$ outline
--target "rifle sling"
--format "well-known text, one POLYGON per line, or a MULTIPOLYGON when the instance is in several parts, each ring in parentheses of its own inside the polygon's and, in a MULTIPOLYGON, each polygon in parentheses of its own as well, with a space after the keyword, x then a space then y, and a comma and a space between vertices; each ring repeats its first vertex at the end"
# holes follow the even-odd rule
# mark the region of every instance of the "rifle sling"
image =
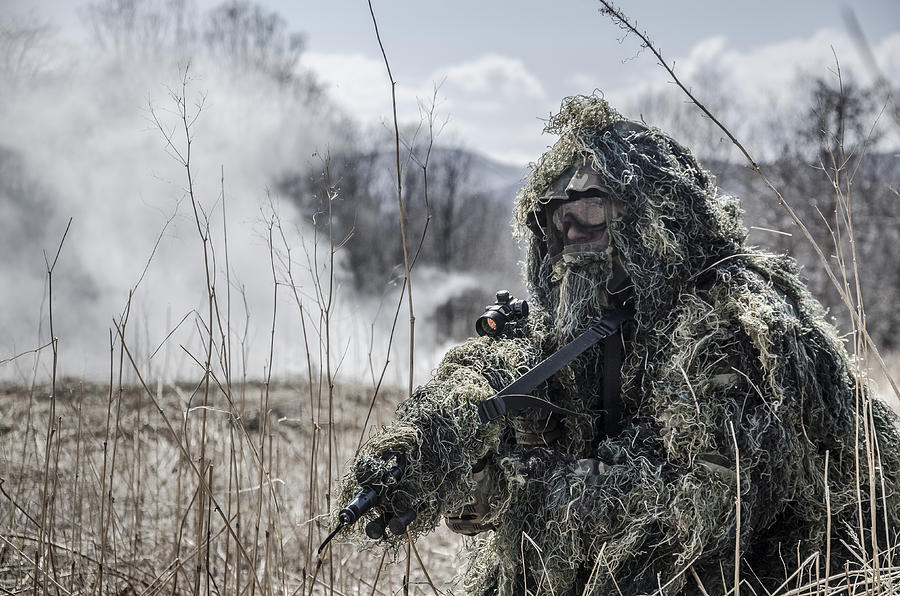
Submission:
POLYGON ((621 386, 621 369, 624 356, 624 348, 620 335, 614 335, 604 344, 603 363, 603 433, 598 436, 613 437, 618 435, 621 410, 620 394, 621 386))
MULTIPOLYGON (((594 324, 581 334, 514 381, 502 389, 495 395, 481 402, 478 406, 479 417, 483 425, 498 419, 509 413, 513 413, 526 408, 534 408, 564 414, 577 414, 545 400, 528 395, 534 389, 576 358, 591 346, 613 335, 619 330, 622 323, 633 316, 633 311, 629 308, 623 308, 615 311, 594 324)), ((608 410, 614 397, 605 395, 604 405, 608 410)), ((608 383, 604 387, 604 394, 609 392, 608 383)), ((615 377, 615 384, 618 385, 618 373, 615 377)), ((621 354, 618 361, 621 366, 621 354)))

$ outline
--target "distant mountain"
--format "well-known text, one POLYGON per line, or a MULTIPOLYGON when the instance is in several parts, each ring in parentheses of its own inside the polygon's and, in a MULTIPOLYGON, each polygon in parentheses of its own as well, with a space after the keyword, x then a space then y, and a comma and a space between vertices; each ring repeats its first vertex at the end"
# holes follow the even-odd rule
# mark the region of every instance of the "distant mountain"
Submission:
POLYGON ((472 167, 476 178, 482 180, 485 188, 491 191, 491 195, 505 202, 507 197, 512 200, 524 183, 529 171, 527 166, 514 166, 502 163, 476 152, 472 152, 473 156, 472 167))
POLYGON ((448 148, 437 146, 432 151, 431 160, 437 160, 461 153, 469 160, 469 167, 471 174, 471 180, 477 181, 478 188, 488 200, 496 201, 500 205, 511 205, 520 189, 529 170, 527 166, 516 166, 502 163, 476 151, 458 148, 448 148))

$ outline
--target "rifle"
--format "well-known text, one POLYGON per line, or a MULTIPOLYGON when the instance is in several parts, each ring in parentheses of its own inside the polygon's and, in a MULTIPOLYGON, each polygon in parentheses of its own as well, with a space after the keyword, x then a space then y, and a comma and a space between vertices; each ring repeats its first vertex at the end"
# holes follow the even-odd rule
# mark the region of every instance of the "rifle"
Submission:
MULTIPOLYGON (((487 424, 508 414, 531 408, 567 415, 579 416, 583 414, 566 409, 529 394, 533 390, 593 345, 616 334, 624 321, 633 317, 633 309, 626 307, 615 311, 593 324, 584 332, 552 354, 494 395, 478 404, 478 412, 482 425, 487 424)), ((338 515, 339 524, 318 548, 319 556, 328 543, 345 527, 351 525, 383 500, 390 489, 387 485, 375 486, 364 486, 338 515)), ((365 529, 366 535, 374 540, 382 538, 387 527, 394 535, 400 535, 414 520, 417 514, 413 509, 397 514, 384 513, 368 523, 365 529)), ((478 329, 495 329, 497 325, 482 324, 488 313, 502 312, 505 324, 510 314, 519 317, 528 316, 527 303, 512 299, 508 292, 497 292, 498 303, 487 308, 486 314, 479 318, 478 329), (513 311, 509 308, 510 302, 522 304, 513 311)), ((394 485, 401 480, 406 467, 406 453, 386 452, 385 459, 395 458, 395 462, 388 474, 394 479, 394 485)), ((608 410, 612 408, 612 404, 605 404, 608 410)), ((604 387, 604 394, 612 391, 604 387)), ((616 371, 616 385, 618 380, 618 371, 616 371)))
MULTIPOLYGON (((364 515, 381 502, 387 494, 389 489, 388 483, 374 486, 364 486, 338 514, 338 526, 332 531, 318 548, 317 554, 320 555, 329 542, 335 537, 340 530, 355 523, 364 515)), ((368 523, 365 530, 367 535, 374 540, 382 538, 387 528, 396 535, 403 533, 408 525, 415 519, 416 513, 413 509, 397 515, 390 515, 386 512, 368 523)), ((395 484, 402 478, 407 463, 405 454, 401 452, 388 452, 383 456, 387 460, 394 458, 394 463, 391 467, 389 474, 395 484)))

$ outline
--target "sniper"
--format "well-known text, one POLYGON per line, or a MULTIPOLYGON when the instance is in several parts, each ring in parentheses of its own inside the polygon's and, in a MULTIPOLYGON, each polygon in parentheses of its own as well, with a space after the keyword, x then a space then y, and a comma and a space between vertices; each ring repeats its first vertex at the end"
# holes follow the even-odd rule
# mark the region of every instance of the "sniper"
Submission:
POLYGON ((568 97, 544 129, 558 140, 535 164, 515 203, 514 222, 526 251, 524 268, 530 309, 503 293, 478 325, 486 333, 449 350, 429 381, 398 407, 396 420, 371 436, 343 479, 335 518, 341 535, 396 546, 444 523, 473 539, 463 590, 470 595, 556 594, 721 594, 733 589, 735 576, 750 593, 774 592, 803 565, 819 577, 852 571, 892 544, 900 513, 900 439, 894 414, 869 396, 838 336, 788 258, 747 245, 738 200, 721 192, 690 151, 660 130, 625 119, 599 96, 568 97))

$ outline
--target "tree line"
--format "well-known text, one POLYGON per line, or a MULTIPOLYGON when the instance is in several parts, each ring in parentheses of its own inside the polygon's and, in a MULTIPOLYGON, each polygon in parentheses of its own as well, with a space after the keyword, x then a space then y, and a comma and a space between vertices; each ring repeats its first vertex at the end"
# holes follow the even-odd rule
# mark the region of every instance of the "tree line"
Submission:
MULTIPOLYGON (((848 80, 821 77, 806 81, 808 108, 788 120, 778 113, 759 125, 772 131, 763 167, 803 221, 853 296, 864 302, 869 332, 886 351, 899 349, 900 310, 893 305, 900 294, 900 265, 894 256, 900 239, 900 213, 897 188, 900 181, 900 160, 882 145, 890 120, 874 127, 883 103, 876 88, 848 80)), ((481 183, 476 165, 485 158, 459 147, 432 149, 426 171, 422 147, 407 147, 402 183, 408 229, 407 248, 422 263, 457 272, 496 266, 505 280, 518 275, 517 249, 509 237, 510 211, 519 179, 511 178, 508 187, 490 188, 481 183)), ((329 158, 328 168, 286 176, 277 187, 314 219, 321 234, 327 232, 327 187, 335 191, 330 205, 332 230, 346 251, 345 272, 357 292, 378 292, 385 284, 402 278, 403 248, 399 240, 396 182, 392 175, 393 155, 386 143, 358 144, 329 158)), ((814 292, 843 332, 851 330, 851 318, 815 252, 759 178, 746 165, 722 157, 721 147, 697 139, 696 120, 679 113, 683 106, 660 106, 660 97, 649 94, 642 99, 670 112, 660 125, 677 138, 695 139, 691 148, 716 176, 721 190, 741 197, 750 243, 794 257, 814 292)), ((461 337, 471 334, 470 326, 458 317, 472 317, 474 296, 466 295, 455 309, 448 307, 439 330, 461 337)))

